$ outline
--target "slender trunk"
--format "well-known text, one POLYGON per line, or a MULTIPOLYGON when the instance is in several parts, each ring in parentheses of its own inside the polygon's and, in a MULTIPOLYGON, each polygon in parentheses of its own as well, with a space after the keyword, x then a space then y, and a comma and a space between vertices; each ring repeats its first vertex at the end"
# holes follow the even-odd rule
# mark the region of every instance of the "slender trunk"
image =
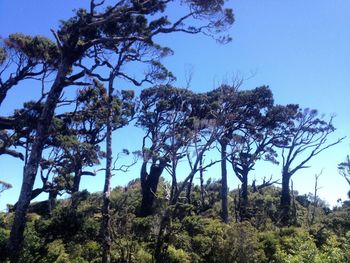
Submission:
POLYGON ((191 204, 191 198, 192 186, 194 175, 190 178, 190 179, 188 184, 186 194, 186 198, 188 203, 191 204))
POLYGON ((280 204, 281 206, 281 222, 283 226, 289 225, 291 200, 289 182, 290 184, 290 177, 289 173, 285 172, 284 172, 282 176, 282 188, 280 204))
POLYGON ((241 195, 241 199, 240 216, 241 220, 245 220, 249 219, 248 212, 247 214, 248 198, 248 170, 243 168, 242 173, 241 175, 243 180, 242 181, 241 195))
POLYGON ((227 143, 223 142, 220 142, 221 148, 221 200, 222 204, 221 207, 221 216, 224 223, 228 223, 228 195, 227 176, 227 143))
POLYGON ((202 166, 203 168, 203 161, 201 157, 200 162, 200 172, 199 170, 200 174, 200 195, 201 205, 202 209, 204 209, 205 203, 204 182, 203 171, 202 166))
POLYGON ((32 191, 36 176, 44 145, 46 140, 49 135, 49 132, 55 109, 63 89, 65 78, 70 67, 70 65, 66 63, 62 63, 59 68, 56 78, 49 93, 39 120, 37 127, 37 133, 33 143, 30 155, 27 163, 24 168, 22 185, 20 194, 15 213, 15 215, 11 231, 9 242, 9 250, 11 254, 11 262, 18 262, 19 256, 21 252, 23 240, 23 234, 25 227, 27 210, 30 203, 32 191))
POLYGON ((102 245, 102 263, 110 263, 111 261, 110 253, 111 245, 110 220, 110 198, 112 171, 112 163, 113 159, 112 154, 112 123, 113 119, 112 112, 113 88, 113 78, 109 81, 108 94, 108 111, 107 122, 106 127, 107 125, 106 144, 106 163, 105 180, 103 194, 102 217, 101 225, 102 245))
MULTIPOLYGON (((239 206, 237 198, 237 196, 235 193, 234 200, 234 208, 235 222, 238 223, 239 221, 239 206)), ((239 192, 238 194, 238 200, 239 198, 239 192)))
MULTIPOLYGON (((311 217, 309 224, 310 226, 313 225, 316 217, 316 209, 318 205, 317 190, 318 192, 318 179, 320 175, 315 175, 315 180, 314 191, 314 195, 312 208, 311 217)), ((309 208, 308 209, 309 211, 309 208)))
POLYGON ((177 195, 178 191, 177 176, 176 167, 177 169, 177 159, 176 154, 173 154, 171 164, 172 164, 171 169, 172 182, 171 187, 171 191, 169 200, 173 200, 173 198, 177 195))
POLYGON ((157 238, 156 245, 155 243, 154 255, 153 255, 155 263, 161 263, 165 261, 162 258, 163 253, 166 248, 167 248, 169 235, 170 233, 166 232, 170 225, 173 215, 172 208, 168 207, 164 213, 161 220, 160 225, 159 232, 157 238))

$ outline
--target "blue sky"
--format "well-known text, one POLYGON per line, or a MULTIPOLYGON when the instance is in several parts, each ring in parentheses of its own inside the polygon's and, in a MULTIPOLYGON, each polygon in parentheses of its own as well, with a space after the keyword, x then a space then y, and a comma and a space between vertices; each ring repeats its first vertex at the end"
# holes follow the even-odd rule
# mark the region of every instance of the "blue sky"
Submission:
MULTIPOLYGON (((209 90, 224 82, 230 83, 233 74, 237 74, 245 78, 242 88, 248 89, 263 85, 269 85, 274 94, 276 104, 297 103, 304 107, 316 108, 327 117, 335 113, 334 124, 337 130, 330 140, 350 135, 350 101, 350 36, 349 1, 337 0, 330 1, 322 0, 303 1, 299 0, 237 0, 227 2, 227 6, 232 7, 237 20, 229 32, 233 38, 232 42, 226 45, 220 45, 210 38, 203 36, 190 36, 182 34, 168 35, 159 39, 162 44, 170 46, 175 52, 174 56, 166 58, 163 62, 177 77, 176 86, 185 86, 186 82, 184 77, 187 68, 193 68, 192 89, 199 92, 209 90)), ((38 34, 51 37, 50 28, 56 29, 59 20, 70 17, 72 9, 86 5, 88 1, 66 0, 36 0, 26 1, 14 0, 10 1, 0 0, 0 36, 5 37, 10 33, 17 32, 33 35, 38 34)), ((293 176, 294 188, 302 193, 312 192, 314 175, 324 169, 318 185, 322 187, 319 191, 320 196, 333 205, 339 197, 345 199, 349 187, 344 179, 337 172, 337 164, 345 159, 346 154, 350 154, 350 140, 348 137, 343 143, 322 154, 311 162, 312 168, 299 172, 293 176)), ((6 156, 0 156, 0 179, 10 183, 15 187, 3 193, 0 199, 0 210, 4 209, 6 203, 14 203, 18 197, 22 173, 22 162, 6 156)), ((0 115, 10 114, 14 108, 20 107, 22 102, 36 96, 35 87, 30 85, 14 87, 0 109, 0 115)), ((143 132, 128 128, 115 134, 114 146, 116 150, 125 147, 135 150, 141 145, 137 142, 143 132)), ((252 178, 273 174, 275 179, 279 178, 280 167, 264 164, 258 166, 252 174, 252 178)), ((87 188, 91 191, 100 191, 103 186, 103 174, 99 174, 96 178, 83 178, 82 188, 87 188)), ((130 173, 117 175, 113 179, 113 185, 126 184, 129 180, 138 176, 139 166, 135 166, 130 173)), ((231 187, 238 186, 238 181, 230 172, 229 181, 231 187)), ((213 167, 212 174, 218 174, 218 167, 213 167)), ((178 10, 173 10, 175 16, 178 10)))

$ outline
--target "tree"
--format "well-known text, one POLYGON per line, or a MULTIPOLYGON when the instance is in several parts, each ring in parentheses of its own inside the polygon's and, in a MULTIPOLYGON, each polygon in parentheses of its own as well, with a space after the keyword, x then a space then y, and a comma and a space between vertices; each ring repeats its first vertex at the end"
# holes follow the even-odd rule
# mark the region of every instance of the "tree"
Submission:
MULTIPOLYGON (((164 212, 161 219, 157 238, 154 251, 155 262, 164 262, 163 253, 168 248, 168 244, 171 233, 168 229, 171 225, 171 223, 175 215, 180 202, 179 199, 181 195, 198 171, 208 168, 220 161, 212 161, 204 165, 202 162, 204 153, 208 151, 214 143, 221 132, 221 126, 216 125, 215 120, 199 119, 193 119, 193 130, 197 130, 190 141, 185 147, 187 153, 187 157, 190 169, 185 178, 179 185, 175 193, 170 198, 168 202, 168 206, 164 212)), ((176 166, 175 171, 176 173, 176 166)))
POLYGON ((167 168, 172 178, 171 197, 175 195, 177 191, 176 168, 180 159, 186 156, 184 150, 191 138, 191 131, 188 125, 191 109, 190 101, 193 94, 190 90, 175 88, 169 85, 165 85, 143 90, 140 96, 140 111, 138 117, 137 125, 143 128, 146 133, 143 139, 143 145, 142 149, 143 155, 143 162, 140 173, 142 192, 142 200, 140 210, 140 216, 147 216, 152 214, 152 208, 158 185, 159 179, 165 169, 167 168), (147 171, 147 166, 150 161, 151 165, 149 171, 147 171))
MULTIPOLYGON (((84 62, 96 62, 92 69, 100 67, 100 60, 94 60, 96 52, 103 53, 112 46, 119 46, 131 41, 137 45, 158 45, 152 41, 156 35, 177 32, 182 32, 194 34, 203 32, 212 35, 223 30, 234 21, 232 11, 223 8, 223 1, 190 1, 182 2, 183 8, 188 7, 189 11, 181 17, 173 22, 169 21, 163 13, 169 2, 160 0, 150 1, 119 1, 103 10, 104 1, 98 3, 90 0, 90 10, 79 9, 74 17, 62 23, 58 31, 53 33, 56 40, 57 56, 57 66, 53 83, 48 92, 36 129, 36 133, 28 160, 25 166, 21 191, 10 236, 9 249, 12 253, 12 262, 17 262, 22 243, 26 212, 30 202, 30 197, 44 146, 49 135, 49 131, 57 104, 64 88, 73 85, 82 85, 79 81, 87 72, 87 66, 80 71, 78 70, 84 62), (202 20, 204 24, 190 22, 191 19, 202 20)), ((225 37, 220 37, 222 41, 229 40, 225 37)), ((126 59, 123 64, 130 62, 126 59)), ((157 65, 156 60, 153 64, 157 65)))
POLYGON ((228 223, 228 198, 227 171, 227 160, 228 156, 227 149, 229 143, 233 136, 233 133, 239 128, 241 124, 240 117, 238 110, 237 87, 233 86, 223 85, 213 91, 208 93, 209 101, 211 102, 210 107, 211 107, 207 113, 209 118, 215 119, 216 124, 220 129, 221 133, 217 133, 217 141, 219 145, 221 157, 220 159, 221 167, 221 214, 222 220, 226 223, 228 223))
POLYGON ((228 159, 232 165, 233 171, 242 184, 241 191, 240 216, 242 220, 247 219, 249 215, 246 210, 248 203, 248 178, 249 172, 253 170, 255 165, 258 160, 263 159, 276 163, 276 153, 273 147, 273 143, 280 135, 274 131, 278 123, 279 107, 273 107, 273 97, 269 88, 264 86, 251 90, 238 92, 240 104, 237 110, 241 119, 241 128, 232 135, 232 149, 228 159))
MULTIPOLYGON (((349 185, 350 185, 350 159, 348 154, 345 161, 339 164, 338 165, 338 170, 341 175, 345 178, 349 185)), ((348 193, 349 199, 350 197, 350 190, 348 193)))
MULTIPOLYGON (((106 155, 98 145, 106 139, 106 131, 105 133, 107 111, 105 108, 107 101, 107 92, 103 85, 95 79, 91 85, 78 91, 77 97, 73 103, 73 111, 66 112, 62 114, 59 114, 54 117, 54 123, 56 128, 48 138, 48 145, 52 148, 50 158, 46 162, 52 164, 54 173, 58 176, 62 176, 69 186, 68 193, 73 194, 79 191, 80 182, 82 176, 87 175, 94 176, 95 173, 84 169, 100 164, 100 159, 106 155), (72 181, 68 180, 72 175, 72 181)), ((119 109, 115 108, 114 111, 117 119, 119 116, 119 109)), ((52 169, 49 165, 48 169, 52 169)))
POLYGON ((292 176, 298 171, 302 169, 308 168, 307 163, 316 156, 325 150, 343 141, 343 137, 329 144, 327 140, 329 135, 336 130, 332 124, 333 117, 327 122, 317 116, 317 111, 308 109, 303 110, 296 105, 290 105, 286 107, 286 113, 289 116, 284 123, 280 126, 281 131, 284 135, 282 138, 275 141, 275 145, 281 148, 282 152, 282 189, 280 206, 281 204, 281 222, 284 226, 289 224, 291 198, 289 185, 292 176))
MULTIPOLYGON (((94 176, 95 172, 87 170, 86 168, 99 164, 99 160, 106 155, 102 152, 99 145, 105 138, 105 121, 107 112, 105 108, 106 100, 106 89, 95 80, 93 84, 79 91, 76 98, 72 101, 61 100, 58 104, 63 105, 68 104, 72 109, 70 111, 55 115, 51 127, 50 134, 44 147, 44 153, 40 163, 40 173, 43 186, 32 190, 31 200, 35 198, 43 192, 49 193, 50 205, 54 203, 56 197, 64 192, 68 193, 72 195, 72 206, 76 207, 75 193, 79 191, 81 177, 87 175, 94 176)), ((30 128, 35 132, 35 125, 38 121, 38 117, 42 109, 42 105, 35 103, 28 103, 25 108, 17 111, 12 118, 17 120, 15 130, 20 140, 20 135, 30 128)), ((27 139, 26 146, 26 151, 30 151, 31 141, 27 139)), ((13 208, 16 209, 17 205, 16 203, 13 208)))
POLYGON ((110 194, 111 188, 112 168, 113 170, 112 164, 113 160, 112 153, 112 131, 121 128, 129 123, 129 119, 133 116, 134 110, 133 103, 130 103, 133 97, 133 92, 122 92, 122 98, 120 99, 113 94, 114 90, 113 86, 114 78, 113 73, 111 73, 108 88, 107 115, 106 124, 106 165, 105 180, 103 192, 102 219, 101 225, 102 241, 102 263, 109 263, 111 259, 110 258, 111 237, 110 228, 110 194))

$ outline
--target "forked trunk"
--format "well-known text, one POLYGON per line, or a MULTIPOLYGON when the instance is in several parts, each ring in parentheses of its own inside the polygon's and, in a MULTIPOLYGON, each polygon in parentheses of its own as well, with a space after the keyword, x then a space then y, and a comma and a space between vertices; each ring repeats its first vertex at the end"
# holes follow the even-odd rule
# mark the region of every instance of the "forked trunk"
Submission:
POLYGON ((140 216, 145 217, 153 214, 153 205, 155 198, 159 181, 159 179, 165 167, 166 163, 165 161, 160 161, 159 165, 155 164, 152 164, 151 167, 149 174, 147 173, 146 169, 147 163, 144 162, 141 169, 141 178, 142 198, 140 210, 140 216))
POLYGON ((186 194, 186 198, 188 203, 191 204, 191 196, 193 183, 194 175, 190 178, 190 179, 188 184, 186 194))

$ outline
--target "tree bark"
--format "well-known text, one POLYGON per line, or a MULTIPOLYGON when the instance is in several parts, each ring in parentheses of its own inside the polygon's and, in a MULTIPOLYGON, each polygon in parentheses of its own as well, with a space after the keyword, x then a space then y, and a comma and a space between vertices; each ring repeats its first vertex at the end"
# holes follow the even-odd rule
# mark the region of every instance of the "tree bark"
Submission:
POLYGON ((194 185, 192 185, 194 177, 194 174, 190 179, 188 183, 186 194, 186 198, 188 203, 191 204, 191 198, 192 186, 194 185))
POLYGON ((173 217, 173 213, 172 209, 176 209, 168 206, 165 211, 161 219, 159 231, 157 239, 155 246, 154 253, 153 258, 154 256, 154 262, 157 263, 161 263, 165 261, 162 258, 163 253, 166 248, 167 248, 169 239, 169 234, 171 234, 167 232, 167 230, 171 223, 171 221, 173 217))
POLYGON ((205 195, 204 182, 203 171, 202 167, 203 165, 203 161, 201 157, 200 162, 200 167, 201 167, 199 171, 200 175, 200 196, 201 204, 201 208, 204 209, 205 203, 205 195))
MULTIPOLYGON (((32 190, 30 199, 29 201, 33 200, 35 198, 40 195, 40 194, 44 192, 44 186, 43 188, 39 188, 32 190)), ((18 204, 18 202, 16 202, 13 207, 11 211, 16 211, 18 204)))
POLYGON ((174 196, 176 196, 178 191, 178 188, 176 174, 176 167, 174 166, 175 162, 173 160, 173 165, 171 174, 172 178, 171 189, 170 196, 169 200, 173 200, 174 196))
POLYGON ((242 176, 242 180, 241 195, 241 200, 240 213, 240 217, 242 221, 249 219, 249 216, 247 212, 248 200, 248 170, 243 168, 241 176, 242 176))
POLYGON ((220 142, 221 150, 221 216, 224 223, 228 223, 228 195, 227 176, 227 143, 223 142, 220 142))
POLYGON ((290 177, 289 173, 285 172, 282 175, 282 188, 280 204, 281 206, 281 223, 284 227, 285 226, 289 225, 290 217, 290 211, 291 201, 290 188, 289 183, 290 185, 290 177))
POLYGON ((71 195, 72 207, 73 209, 77 209, 79 202, 79 198, 77 193, 79 192, 79 189, 81 177, 81 168, 76 168, 74 174, 73 185, 71 191, 71 195))
POLYGON ((106 128, 107 126, 106 143, 106 165, 105 180, 103 194, 102 217, 101 225, 102 245, 102 263, 111 263, 110 251, 111 247, 110 218, 110 198, 112 171, 112 164, 113 160, 112 153, 112 126, 113 118, 112 113, 113 91, 113 78, 112 76, 109 82, 108 93, 108 112, 107 121, 106 128))
POLYGON ((45 142, 49 135, 49 132, 55 109, 65 84, 65 78, 70 67, 69 63, 61 63, 55 80, 48 95, 44 108, 40 116, 37 128, 37 134, 33 143, 29 158, 24 168, 22 185, 20 194, 15 213, 14 221, 12 227, 8 246, 9 247, 11 262, 18 262, 22 247, 23 239, 23 234, 25 227, 27 210, 30 203, 32 191, 43 149, 45 142))
POLYGON ((82 170, 81 166, 82 168, 81 164, 79 167, 75 169, 74 176, 72 191, 72 194, 77 192, 79 191, 80 183, 82 174, 82 170))
POLYGON ((141 178, 142 198, 140 210, 140 215, 141 217, 145 217, 153 214, 153 205, 155 198, 155 194, 156 194, 159 181, 159 179, 166 165, 166 161, 161 160, 159 164, 160 165, 154 164, 151 165, 150 173, 148 174, 146 170, 147 166, 147 162, 144 162, 141 168, 141 178))
POLYGON ((58 191, 50 191, 49 194, 48 204, 49 206, 49 212, 51 216, 53 210, 56 206, 56 201, 58 193, 58 191))

